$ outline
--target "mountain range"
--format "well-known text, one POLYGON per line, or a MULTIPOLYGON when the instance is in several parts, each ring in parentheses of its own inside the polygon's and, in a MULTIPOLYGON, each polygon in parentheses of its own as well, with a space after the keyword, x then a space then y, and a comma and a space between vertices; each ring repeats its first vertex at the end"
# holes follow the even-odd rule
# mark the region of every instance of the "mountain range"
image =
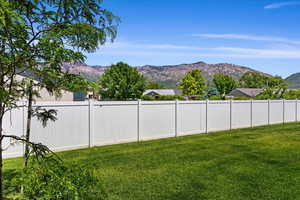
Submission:
MULTIPOLYGON (((190 64, 169 65, 159 66, 148 65, 142 66, 136 66, 137 70, 148 80, 155 81, 162 84, 165 88, 176 88, 182 77, 189 71, 193 69, 197 69, 201 71, 205 77, 208 83, 211 83, 212 78, 215 73, 222 73, 230 75, 237 79, 241 77, 245 73, 250 71, 254 72, 255 70, 248 67, 232 64, 225 63, 213 64, 208 64, 204 62, 198 62, 190 64)), ((98 80, 105 70, 109 68, 108 66, 90 66, 86 64, 80 63, 82 64, 64 64, 64 69, 71 73, 80 74, 92 81, 98 80)))
POLYGON ((285 79, 288 84, 289 88, 294 89, 300 88, 300 71, 299 73, 295 73, 291 75, 285 79))

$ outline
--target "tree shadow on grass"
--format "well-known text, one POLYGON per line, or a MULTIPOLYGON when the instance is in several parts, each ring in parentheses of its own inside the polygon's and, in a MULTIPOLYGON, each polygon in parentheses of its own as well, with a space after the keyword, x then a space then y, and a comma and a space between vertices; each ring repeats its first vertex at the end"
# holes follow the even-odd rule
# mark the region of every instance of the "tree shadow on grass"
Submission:
POLYGON ((16 183, 16 178, 19 177, 20 177, 20 170, 12 169, 9 169, 5 170, 3 175, 4 179, 3 186, 4 192, 4 196, 11 196, 20 192, 20 188, 16 183))

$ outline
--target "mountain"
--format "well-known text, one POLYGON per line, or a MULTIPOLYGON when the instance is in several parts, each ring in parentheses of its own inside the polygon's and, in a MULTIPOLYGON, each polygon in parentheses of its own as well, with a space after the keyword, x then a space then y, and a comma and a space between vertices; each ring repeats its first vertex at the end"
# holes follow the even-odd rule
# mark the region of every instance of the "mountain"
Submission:
MULTIPOLYGON (((202 62, 196 62, 198 63, 186 64, 175 65, 157 66, 148 65, 142 66, 138 66, 137 68, 140 73, 143 74, 146 79, 158 82, 162 84, 167 88, 176 88, 182 77, 189 71, 193 69, 197 69, 201 71, 205 77, 208 82, 211 82, 214 73, 222 73, 230 75, 237 79, 241 77, 245 73, 249 71, 256 71, 251 68, 232 64, 225 63, 213 64, 209 64, 202 62)), ((80 74, 86 77, 90 80, 97 80, 104 72, 108 67, 106 66, 91 66, 84 64, 65 64, 63 68, 71 73, 80 74)))
POLYGON ((293 89, 300 88, 300 72, 298 73, 296 73, 291 75, 285 79, 288 84, 289 88, 293 89))
POLYGON ((201 71, 205 77, 208 83, 210 83, 215 73, 222 73, 230 75, 237 79, 241 77, 245 72, 251 71, 255 71, 253 69, 237 65, 224 63, 216 64, 209 64, 202 62, 199 62, 191 64, 172 65, 164 66, 143 66, 138 69, 147 79, 156 81, 166 86, 166 87, 175 88, 178 84, 183 76, 189 71, 193 69, 197 69, 201 71))

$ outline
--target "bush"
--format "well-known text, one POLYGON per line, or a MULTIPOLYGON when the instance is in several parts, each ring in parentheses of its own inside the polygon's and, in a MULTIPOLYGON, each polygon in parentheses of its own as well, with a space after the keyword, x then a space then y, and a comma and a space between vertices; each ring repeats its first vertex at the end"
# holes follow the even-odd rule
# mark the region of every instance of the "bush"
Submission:
POLYGON ((162 95, 153 97, 153 96, 144 95, 143 97, 142 95, 142 100, 152 101, 167 100, 176 100, 176 99, 180 100, 184 100, 186 99, 182 96, 174 95, 162 95))
POLYGON ((14 187, 20 192, 14 197, 18 196, 18 199, 29 200, 29 199, 58 200, 72 199, 77 200, 85 199, 86 200, 101 200, 106 199, 106 195, 104 191, 100 181, 91 170, 87 170, 79 167, 71 168, 60 162, 55 161, 51 161, 44 162, 41 164, 34 164, 28 167, 23 170, 19 177, 15 178, 16 179, 12 182, 16 185, 14 187), (21 193, 20 186, 23 186, 23 193, 21 193))
POLYGON ((196 96, 189 96, 188 99, 191 100, 205 100, 207 99, 203 96, 199 95, 194 95, 196 96))
POLYGON ((300 99, 300 89, 295 89, 293 90, 289 90, 284 94, 284 98, 287 99, 300 99))
POLYGON ((144 95, 140 98, 143 100, 150 101, 156 100, 155 97, 146 95, 144 95))
POLYGON ((250 100, 254 98, 246 97, 239 96, 241 97, 234 97, 233 100, 250 100))
POLYGON ((212 96, 208 99, 211 100, 221 100, 223 99, 219 96, 212 96))

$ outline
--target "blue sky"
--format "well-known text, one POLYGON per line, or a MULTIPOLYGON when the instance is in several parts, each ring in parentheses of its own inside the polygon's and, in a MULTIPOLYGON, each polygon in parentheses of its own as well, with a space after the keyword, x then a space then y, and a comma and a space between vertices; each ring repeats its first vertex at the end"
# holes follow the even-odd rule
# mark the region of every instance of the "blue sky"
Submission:
POLYGON ((94 53, 87 55, 87 64, 96 65, 108 65, 121 61, 137 66, 149 64, 154 65, 160 65, 190 63, 201 61, 208 63, 230 63, 244 65, 268 73, 285 77, 300 70, 300 1, 246 0, 132 0, 105 0, 103 6, 112 11, 121 18, 117 39, 112 43, 107 44, 94 53))

